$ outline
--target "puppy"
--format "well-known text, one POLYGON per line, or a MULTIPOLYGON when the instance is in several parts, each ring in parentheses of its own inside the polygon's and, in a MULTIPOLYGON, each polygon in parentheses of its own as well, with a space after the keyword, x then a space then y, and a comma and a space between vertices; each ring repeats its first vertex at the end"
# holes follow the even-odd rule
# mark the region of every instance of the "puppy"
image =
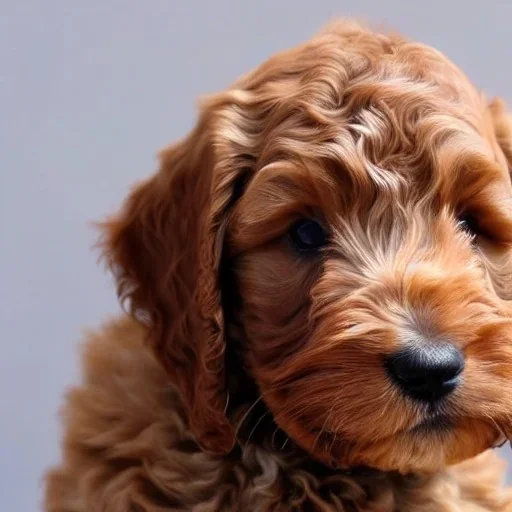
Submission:
POLYGON ((129 316, 112 320, 85 343, 83 383, 67 396, 62 464, 48 474, 45 507, 48 512, 277 510, 400 511, 512 511, 512 494, 499 486, 504 465, 488 450, 512 435, 512 191, 509 167, 512 160, 512 124, 501 100, 488 101, 455 65, 434 49, 393 35, 380 34, 351 21, 338 21, 301 47, 276 55, 226 91, 203 100, 197 125, 187 137, 161 152, 159 172, 135 188, 119 214, 103 224, 102 248, 129 316))

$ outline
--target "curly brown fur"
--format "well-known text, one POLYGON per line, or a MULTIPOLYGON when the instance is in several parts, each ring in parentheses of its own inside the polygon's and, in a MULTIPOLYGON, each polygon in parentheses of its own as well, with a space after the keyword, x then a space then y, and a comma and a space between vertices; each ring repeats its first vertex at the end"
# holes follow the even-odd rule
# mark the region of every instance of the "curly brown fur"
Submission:
POLYGON ((134 190, 120 214, 103 225, 105 258, 117 279, 119 295, 133 319, 112 321, 86 344, 84 384, 69 394, 65 411, 64 463, 48 475, 46 510, 54 512, 199 510, 480 511, 512 511, 512 495, 499 486, 503 465, 487 450, 512 434, 512 396, 505 392, 512 379, 512 193, 509 169, 512 159, 512 125, 501 100, 489 103, 454 65, 437 51, 394 35, 380 35, 355 23, 344 21, 331 25, 305 45, 276 56, 220 94, 204 100, 197 126, 185 139, 162 152, 160 171, 134 190), (385 361, 419 337, 438 347, 448 342, 464 356, 464 369, 455 391, 432 406, 409 396, 390 377, 385 361), (290 231, 299 219, 312 219, 325 230, 325 245, 305 255, 291 241, 290 231))

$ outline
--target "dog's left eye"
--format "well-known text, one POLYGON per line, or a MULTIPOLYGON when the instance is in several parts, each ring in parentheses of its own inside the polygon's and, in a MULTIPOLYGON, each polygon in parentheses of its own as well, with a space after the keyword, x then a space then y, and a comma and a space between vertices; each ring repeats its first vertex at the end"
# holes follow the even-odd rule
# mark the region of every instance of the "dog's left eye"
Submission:
POLYGON ((327 235, 321 224, 314 220, 308 219, 300 219, 293 224, 289 232, 290 238, 296 250, 301 253, 308 252, 312 252, 316 251, 327 244, 327 235))
POLYGON ((458 224, 460 228, 465 231, 469 234, 474 236, 481 235, 482 231, 479 225, 477 220, 472 214, 466 214, 458 218, 460 219, 458 224))

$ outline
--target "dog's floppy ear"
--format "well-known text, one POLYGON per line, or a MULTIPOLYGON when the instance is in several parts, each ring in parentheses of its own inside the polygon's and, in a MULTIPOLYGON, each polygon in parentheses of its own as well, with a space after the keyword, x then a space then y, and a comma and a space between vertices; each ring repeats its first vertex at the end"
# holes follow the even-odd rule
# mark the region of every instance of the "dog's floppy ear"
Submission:
POLYGON ((127 310, 138 319, 150 325, 150 340, 155 352, 183 394, 185 404, 189 409, 190 426, 203 448, 213 453, 224 454, 234 446, 234 431, 225 414, 227 395, 225 386, 224 363, 225 339, 218 274, 227 212, 237 171, 229 169, 228 174, 217 172, 208 114, 203 114, 197 126, 186 139, 162 152, 160 156, 160 168, 155 175, 134 189, 118 216, 104 223, 103 252, 117 280, 118 293, 127 310))
POLYGON ((497 141, 501 148, 508 162, 510 168, 512 171, 512 114, 509 113, 504 101, 500 98, 496 98, 490 103, 489 108, 493 126, 497 141))

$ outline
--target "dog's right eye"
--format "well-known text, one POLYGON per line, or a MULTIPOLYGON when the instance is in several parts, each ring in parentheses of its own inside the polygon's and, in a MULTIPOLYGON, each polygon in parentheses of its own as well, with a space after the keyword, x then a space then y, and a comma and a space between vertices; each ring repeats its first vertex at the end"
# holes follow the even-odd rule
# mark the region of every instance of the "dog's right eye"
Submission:
POLYGON ((321 224, 315 220, 307 219, 300 219, 292 225, 289 231, 289 235, 294 247, 298 252, 303 253, 315 252, 327 244, 327 234, 321 224))

